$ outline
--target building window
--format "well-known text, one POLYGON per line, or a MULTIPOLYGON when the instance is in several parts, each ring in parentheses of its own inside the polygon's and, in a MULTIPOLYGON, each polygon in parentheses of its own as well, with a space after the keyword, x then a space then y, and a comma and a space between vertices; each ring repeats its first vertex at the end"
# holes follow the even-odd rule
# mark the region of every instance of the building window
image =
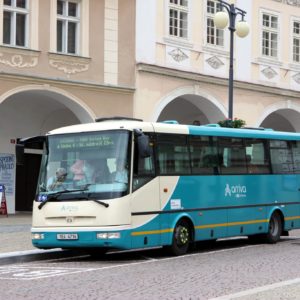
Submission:
POLYGON ((274 58, 277 58, 278 54, 278 37, 279 33, 278 22, 278 17, 276 16, 264 13, 262 17, 262 55, 274 58))
POLYGON ((207 44, 213 45, 216 46, 224 46, 224 30, 222 29, 217 29, 214 25, 214 16, 216 12, 221 11, 220 3, 212 0, 208 0, 207 3, 207 44))
POLYGON ((298 21, 294 21, 293 24, 293 61, 299 63, 300 61, 300 22, 298 21))
POLYGON ((28 9, 28 0, 4 0, 3 5, 3 44, 9 45, 13 46, 26 47, 28 43, 27 41, 28 19, 29 12, 28 9))
POLYGON ((170 36, 178 37, 183 38, 188 38, 188 0, 169 0, 169 32, 170 36))
POLYGON ((78 54, 79 36, 80 21, 79 12, 79 4, 77 1, 59 0, 57 2, 57 52, 61 53, 70 54, 78 54))

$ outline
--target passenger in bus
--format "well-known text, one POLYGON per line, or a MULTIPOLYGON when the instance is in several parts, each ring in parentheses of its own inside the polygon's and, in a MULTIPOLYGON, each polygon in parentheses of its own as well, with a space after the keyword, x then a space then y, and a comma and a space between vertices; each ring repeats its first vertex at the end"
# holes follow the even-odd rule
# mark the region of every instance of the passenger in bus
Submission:
POLYGON ((94 162, 94 166, 96 166, 96 170, 94 172, 92 179, 95 183, 111 183, 111 174, 107 165, 106 159, 101 159, 94 162))
POLYGON ((116 162, 116 171, 114 175, 114 182, 122 183, 127 184, 128 182, 128 171, 125 164, 125 160, 121 159, 117 159, 116 162))
POLYGON ((77 159, 74 164, 70 167, 70 170, 74 175, 73 179, 74 183, 78 183, 84 180, 85 178, 84 169, 83 171, 84 163, 84 162, 85 161, 77 159))
POLYGON ((66 169, 64 168, 58 168, 56 172, 55 176, 50 177, 47 182, 47 187, 48 191, 59 190, 65 190, 66 188, 64 185, 67 175, 66 169))
POLYGON ((99 170, 97 164, 98 164, 98 160, 90 159, 84 161, 83 169, 84 177, 86 181, 87 184, 94 183, 95 183, 95 178, 96 180, 97 173, 99 170))
POLYGON ((109 174, 110 174, 106 163, 105 160, 92 159, 88 159, 86 160, 77 160, 70 168, 70 169, 74 175, 73 179, 76 186, 77 185, 89 184, 98 183, 102 183, 109 180, 109 174))

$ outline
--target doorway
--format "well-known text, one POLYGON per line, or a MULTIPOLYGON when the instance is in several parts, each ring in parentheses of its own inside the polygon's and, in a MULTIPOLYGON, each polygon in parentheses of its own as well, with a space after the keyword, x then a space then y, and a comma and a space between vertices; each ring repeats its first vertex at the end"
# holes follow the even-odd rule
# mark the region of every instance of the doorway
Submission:
POLYGON ((15 198, 16 202, 16 211, 32 211, 33 203, 35 196, 39 173, 42 155, 40 154, 24 153, 24 164, 16 166, 16 186, 17 186, 15 198))

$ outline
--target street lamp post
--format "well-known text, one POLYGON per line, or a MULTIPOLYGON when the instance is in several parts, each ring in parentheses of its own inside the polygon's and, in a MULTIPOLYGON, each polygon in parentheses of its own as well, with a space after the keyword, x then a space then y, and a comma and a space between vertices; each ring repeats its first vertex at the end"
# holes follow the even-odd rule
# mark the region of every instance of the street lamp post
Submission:
POLYGON ((249 32, 249 27, 247 23, 244 19, 246 12, 243 10, 235 6, 234 1, 231 0, 230 3, 228 3, 222 0, 217 0, 221 4, 221 8, 227 10, 225 11, 223 10, 215 14, 214 21, 215 26, 219 29, 223 29, 227 26, 229 20, 229 24, 228 28, 230 32, 230 54, 229 71, 229 75, 228 108, 228 118, 232 120, 233 118, 233 64, 234 54, 233 56, 234 48, 234 31, 240 37, 242 38, 247 36, 249 32), (241 19, 236 25, 236 19, 237 15, 241 15, 241 19))

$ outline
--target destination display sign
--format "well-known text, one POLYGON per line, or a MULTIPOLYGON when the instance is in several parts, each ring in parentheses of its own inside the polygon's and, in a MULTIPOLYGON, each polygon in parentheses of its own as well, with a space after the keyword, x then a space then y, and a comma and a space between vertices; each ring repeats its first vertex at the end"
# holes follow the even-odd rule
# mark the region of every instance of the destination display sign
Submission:
POLYGON ((59 150, 68 150, 73 149, 86 148, 105 147, 114 145, 114 143, 113 139, 111 135, 76 135, 72 136, 54 137, 54 144, 56 149, 59 150))

